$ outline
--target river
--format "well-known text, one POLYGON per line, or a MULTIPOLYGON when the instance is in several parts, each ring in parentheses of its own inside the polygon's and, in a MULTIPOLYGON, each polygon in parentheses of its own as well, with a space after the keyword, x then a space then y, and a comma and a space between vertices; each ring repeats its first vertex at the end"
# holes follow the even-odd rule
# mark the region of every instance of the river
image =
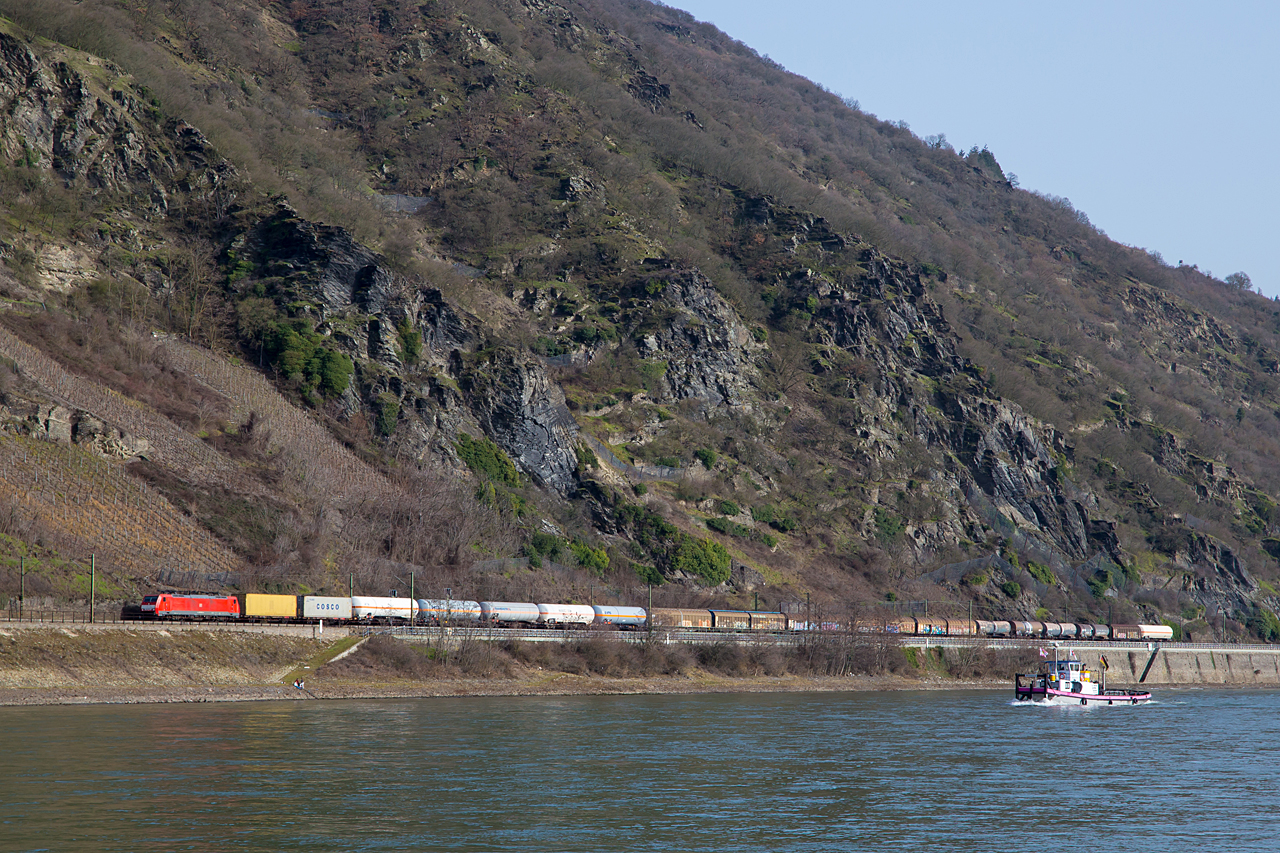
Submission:
POLYGON ((1137 707, 1047 708, 1013 704, 1010 691, 482 698, 134 706, 0 707, 0 848, 10 851, 656 851, 1052 850, 1227 851, 1275 849, 1280 824, 1280 692, 1242 690, 1161 690, 1155 703, 1137 707))

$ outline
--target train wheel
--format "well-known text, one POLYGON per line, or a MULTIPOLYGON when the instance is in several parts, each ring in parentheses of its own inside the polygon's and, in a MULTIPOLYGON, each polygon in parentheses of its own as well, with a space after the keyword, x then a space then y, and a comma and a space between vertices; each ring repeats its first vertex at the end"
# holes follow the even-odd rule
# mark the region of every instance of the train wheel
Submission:
POLYGON ((1081 705, 1087 705, 1087 700, 1083 698, 1079 701, 1081 705))

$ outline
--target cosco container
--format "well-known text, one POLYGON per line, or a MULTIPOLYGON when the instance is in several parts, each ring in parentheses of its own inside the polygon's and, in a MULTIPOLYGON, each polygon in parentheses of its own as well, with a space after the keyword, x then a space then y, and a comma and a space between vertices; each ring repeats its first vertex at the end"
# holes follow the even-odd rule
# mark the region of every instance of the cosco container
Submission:
POLYGON ((611 626, 621 628, 641 628, 645 626, 647 615, 645 609, 640 607, 605 605, 592 605, 595 624, 602 626, 611 626))
POLYGON ((352 599, 345 597, 305 595, 299 597, 299 611, 302 618, 307 619, 317 619, 348 620, 352 618, 352 599))

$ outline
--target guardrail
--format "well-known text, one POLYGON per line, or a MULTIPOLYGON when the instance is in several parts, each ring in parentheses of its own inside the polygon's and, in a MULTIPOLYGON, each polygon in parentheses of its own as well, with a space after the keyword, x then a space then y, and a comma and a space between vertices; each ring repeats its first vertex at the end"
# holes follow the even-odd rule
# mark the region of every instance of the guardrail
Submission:
POLYGON ((25 609, 21 612, 11 611, 0 613, 0 622, 20 622, 57 624, 122 623, 118 606, 106 611, 97 611, 91 616, 89 609, 25 609))

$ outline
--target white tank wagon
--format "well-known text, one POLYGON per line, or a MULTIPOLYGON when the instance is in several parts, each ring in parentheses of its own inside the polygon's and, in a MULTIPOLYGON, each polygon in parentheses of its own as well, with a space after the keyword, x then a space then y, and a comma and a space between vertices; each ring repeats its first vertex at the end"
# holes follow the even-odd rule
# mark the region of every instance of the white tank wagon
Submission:
POLYGON ((354 596, 350 599, 353 619, 388 621, 392 620, 411 621, 415 618, 418 608, 417 602, 413 599, 363 596, 354 596))
POLYGON ((554 604, 536 604, 538 612, 537 622, 546 627, 562 626, 569 627, 590 625, 594 621, 595 615, 594 609, 588 605, 554 604))
POLYGON ((607 626, 626 629, 641 629, 645 627, 647 619, 647 614, 645 609, 641 607, 605 605, 593 605, 594 623, 599 626, 607 626))
POLYGON ((348 620, 352 618, 352 599, 344 597, 305 595, 299 597, 300 603, 299 611, 303 619, 321 619, 348 620))
POLYGON ((520 624, 536 625, 539 618, 538 605, 533 603, 505 602, 495 602, 485 601, 480 603, 482 621, 491 624, 503 624, 507 625, 520 624))
POLYGON ((476 601, 457 599, 419 599, 417 603, 420 618, 429 622, 440 623, 471 623, 478 622, 482 619, 481 603, 476 601))

